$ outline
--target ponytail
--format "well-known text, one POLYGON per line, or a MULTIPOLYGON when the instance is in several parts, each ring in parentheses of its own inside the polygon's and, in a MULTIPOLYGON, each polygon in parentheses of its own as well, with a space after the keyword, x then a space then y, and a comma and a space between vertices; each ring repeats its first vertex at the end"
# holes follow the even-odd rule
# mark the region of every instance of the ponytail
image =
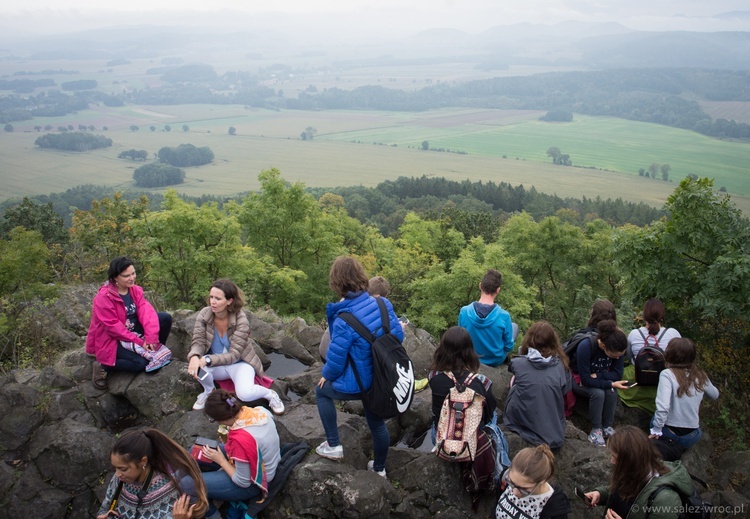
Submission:
POLYGON ((657 335, 661 327, 661 323, 665 316, 665 307, 662 301, 656 298, 645 301, 643 312, 643 318, 646 322, 646 327, 650 335, 657 335))
POLYGON ((127 462, 138 462, 145 457, 153 469, 167 476, 177 490, 181 489, 174 474, 188 475, 194 480, 197 496, 193 516, 195 518, 203 517, 208 506, 206 490, 201 473, 196 462, 183 448, 162 432, 156 429, 144 429, 126 433, 115 444, 111 452, 121 457, 127 462))

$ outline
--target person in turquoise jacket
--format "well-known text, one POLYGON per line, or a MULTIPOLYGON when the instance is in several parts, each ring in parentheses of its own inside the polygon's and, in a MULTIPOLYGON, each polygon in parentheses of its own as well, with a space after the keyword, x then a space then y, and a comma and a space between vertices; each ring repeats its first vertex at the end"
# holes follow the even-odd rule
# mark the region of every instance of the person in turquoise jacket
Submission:
POLYGON ((494 301, 502 286, 502 274, 497 270, 489 269, 484 276, 480 283, 481 295, 479 300, 461 308, 458 320, 458 325, 468 330, 473 342, 475 350, 481 363, 491 366, 501 365, 505 360, 508 353, 514 349, 514 336, 510 314, 494 301))
POLYGON ((663 462, 661 456, 644 431, 634 426, 620 426, 609 439, 607 444, 611 455, 610 461, 614 467, 609 486, 599 488, 585 494, 592 506, 607 506, 604 519, 677 519, 682 507, 682 501, 680 494, 689 496, 694 492, 690 475, 680 462, 663 462))

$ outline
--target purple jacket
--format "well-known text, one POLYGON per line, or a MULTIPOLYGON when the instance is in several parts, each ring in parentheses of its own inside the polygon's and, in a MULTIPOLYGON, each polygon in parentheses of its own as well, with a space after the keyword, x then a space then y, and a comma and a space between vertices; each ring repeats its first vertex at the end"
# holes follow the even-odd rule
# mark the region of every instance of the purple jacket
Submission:
POLYGON ((157 313, 150 303, 145 299, 142 288, 136 285, 130 288, 130 295, 135 303, 137 316, 144 330, 145 340, 129 330, 125 327, 126 315, 125 305, 115 286, 108 281, 100 289, 93 301, 91 320, 86 341, 86 353, 95 354, 97 361, 106 366, 114 366, 116 359, 117 345, 118 341, 131 342, 141 345, 158 343, 159 325, 157 313))

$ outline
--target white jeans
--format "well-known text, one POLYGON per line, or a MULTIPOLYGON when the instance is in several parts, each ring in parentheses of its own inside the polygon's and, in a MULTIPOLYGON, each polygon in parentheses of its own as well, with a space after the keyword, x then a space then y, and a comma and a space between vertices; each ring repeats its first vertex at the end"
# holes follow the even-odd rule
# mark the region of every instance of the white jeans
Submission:
POLYGON ((235 392, 238 398, 244 402, 248 402, 264 398, 268 400, 273 392, 269 389, 254 383, 255 373, 254 368, 249 364, 243 361, 240 361, 233 364, 212 367, 206 366, 204 369, 208 372, 208 376, 199 381, 207 394, 214 389, 214 381, 231 379, 235 386, 235 392))

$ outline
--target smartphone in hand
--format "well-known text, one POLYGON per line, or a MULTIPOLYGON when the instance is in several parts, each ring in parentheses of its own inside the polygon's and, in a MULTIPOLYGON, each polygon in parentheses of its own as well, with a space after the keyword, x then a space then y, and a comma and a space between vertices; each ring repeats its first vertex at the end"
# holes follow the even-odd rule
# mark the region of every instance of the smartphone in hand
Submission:
POLYGON ((200 366, 197 371, 197 375, 198 379, 203 380, 208 376, 208 372, 202 368, 200 366))
POLYGON ((625 380, 624 385, 629 388, 636 386, 638 383, 635 381, 626 381, 625 380))
POLYGON ((587 497, 583 491, 577 487, 575 487, 574 492, 577 497, 585 502, 587 506, 593 506, 589 497, 587 497))
POLYGON ((214 449, 218 449, 219 447, 219 442, 215 440, 202 437, 197 437, 194 442, 196 445, 205 446, 214 449))

